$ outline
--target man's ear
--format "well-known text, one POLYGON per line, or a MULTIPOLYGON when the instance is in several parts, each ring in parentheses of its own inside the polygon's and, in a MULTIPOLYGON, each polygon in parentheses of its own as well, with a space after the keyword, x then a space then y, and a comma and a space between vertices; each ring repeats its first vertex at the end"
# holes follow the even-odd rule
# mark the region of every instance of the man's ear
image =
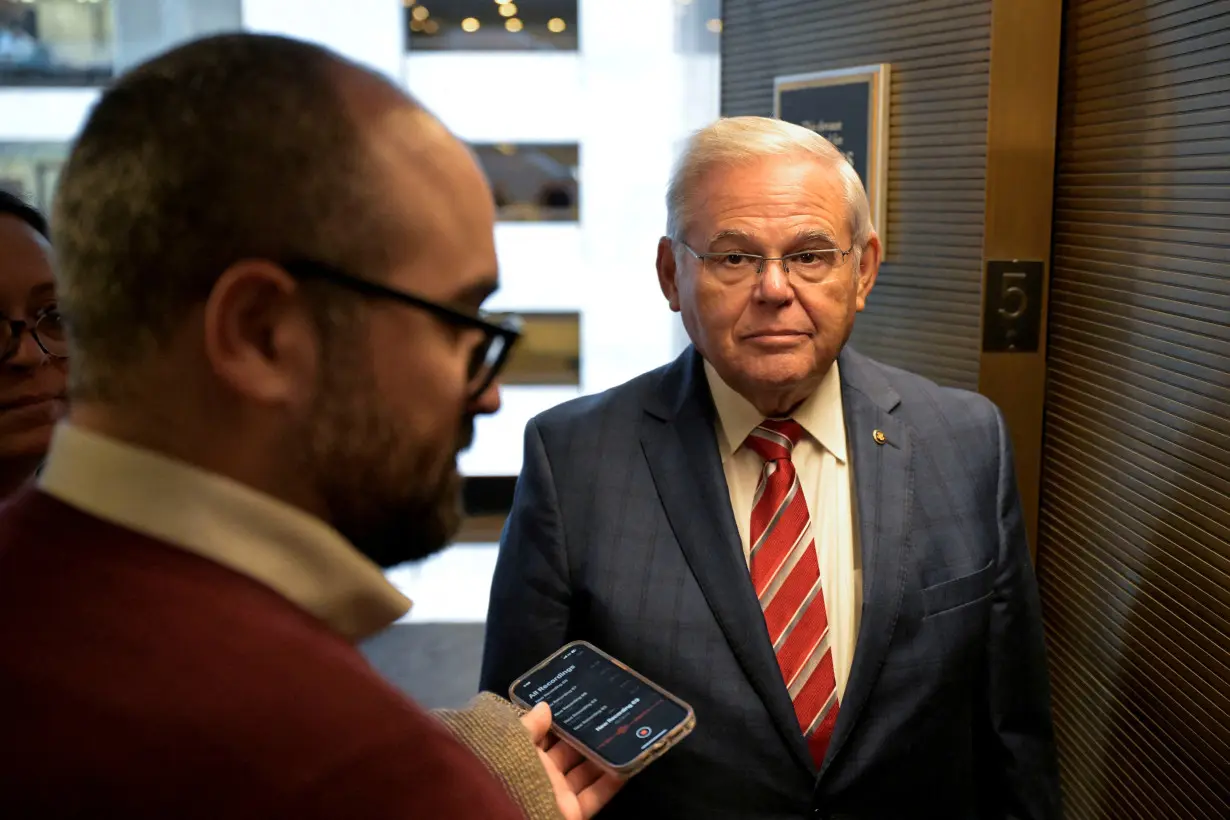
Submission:
POLYGON ((298 283, 282 268, 266 260, 245 260, 236 263, 225 271, 214 286, 205 304, 203 320, 203 350, 213 372, 229 389, 261 404, 287 404, 309 400, 318 362, 317 335, 310 316, 300 296, 298 283))
POLYGON ((878 235, 873 232, 870 237, 861 255, 857 275, 857 284, 856 307, 857 311, 864 310, 867 298, 875 284, 881 259, 882 247, 878 235))
POLYGON ((656 264, 660 287, 671 309, 676 312, 680 312, 680 305, 677 282, 676 283, 677 267, 673 243, 670 238, 664 236, 659 240, 656 264))

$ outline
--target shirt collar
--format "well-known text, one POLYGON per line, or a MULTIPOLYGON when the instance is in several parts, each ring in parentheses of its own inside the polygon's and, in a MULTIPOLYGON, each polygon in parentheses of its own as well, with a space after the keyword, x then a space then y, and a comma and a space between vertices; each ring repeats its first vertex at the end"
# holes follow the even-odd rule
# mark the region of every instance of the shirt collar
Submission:
MULTIPOLYGON (((795 411, 791 417, 802 426, 807 433, 844 464, 847 458, 847 446, 838 362, 834 361, 816 389, 795 411)), ((764 416, 744 397, 724 382, 712 365, 705 361, 704 368, 717 413, 723 463, 740 448, 752 430, 764 420, 764 416)))
POLYGON ((380 569, 330 526, 303 511, 228 478, 64 422, 57 427, 45 466, 37 482, 41 490, 94 516, 173 545, 231 569, 270 588, 318 618, 343 637, 355 642, 376 633, 406 613, 411 602, 386 580, 380 569))

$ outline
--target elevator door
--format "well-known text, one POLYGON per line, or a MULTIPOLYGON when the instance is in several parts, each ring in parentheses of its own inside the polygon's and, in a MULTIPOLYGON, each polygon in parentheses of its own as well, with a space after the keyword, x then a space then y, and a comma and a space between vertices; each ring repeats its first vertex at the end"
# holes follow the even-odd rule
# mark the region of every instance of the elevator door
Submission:
POLYGON ((1067 816, 1071 818, 1230 818, 1230 0, 1068 0, 1065 10, 1051 298, 1047 398, 1039 556, 1067 816))

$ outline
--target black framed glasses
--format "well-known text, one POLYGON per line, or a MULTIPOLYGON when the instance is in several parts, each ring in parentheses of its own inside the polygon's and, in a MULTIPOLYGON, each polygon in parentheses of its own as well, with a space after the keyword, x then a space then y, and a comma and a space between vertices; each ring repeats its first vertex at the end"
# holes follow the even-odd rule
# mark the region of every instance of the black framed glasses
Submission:
POLYGON ((16 355, 20 348, 24 334, 28 329, 32 337, 44 354, 53 358, 62 359, 68 357, 68 348, 65 323, 59 311, 55 309, 49 309, 40 313, 33 323, 21 320, 12 320, 0 315, 0 362, 6 362, 16 355))
POLYGON ((323 280, 366 297, 393 301, 426 311, 452 325, 480 330, 485 336, 473 352, 468 369, 468 389, 470 398, 475 399, 488 389, 504 366, 513 347, 521 335, 520 322, 517 317, 509 315, 499 317, 483 313, 471 313, 353 275, 328 264, 307 260, 295 260, 281 264, 283 268, 297 279, 313 278, 323 280))

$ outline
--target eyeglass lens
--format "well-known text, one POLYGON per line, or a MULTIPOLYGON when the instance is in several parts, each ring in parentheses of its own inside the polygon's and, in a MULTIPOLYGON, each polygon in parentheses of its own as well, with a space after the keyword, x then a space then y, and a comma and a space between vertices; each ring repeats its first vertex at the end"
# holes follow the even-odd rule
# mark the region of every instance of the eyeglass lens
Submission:
MULTIPOLYGON (((67 336, 62 318, 58 313, 46 313, 36 321, 31 331, 35 341, 45 354, 58 358, 65 358, 68 354, 67 336)), ((22 337, 28 325, 22 322, 16 322, 0 317, 0 359, 7 360, 16 354, 20 348, 22 337)))
POLYGON ((472 394, 476 394, 484 390, 492 380, 495 368, 500 361, 507 340, 499 336, 493 336, 486 339, 477 346, 473 352, 469 367, 469 386, 472 394))

